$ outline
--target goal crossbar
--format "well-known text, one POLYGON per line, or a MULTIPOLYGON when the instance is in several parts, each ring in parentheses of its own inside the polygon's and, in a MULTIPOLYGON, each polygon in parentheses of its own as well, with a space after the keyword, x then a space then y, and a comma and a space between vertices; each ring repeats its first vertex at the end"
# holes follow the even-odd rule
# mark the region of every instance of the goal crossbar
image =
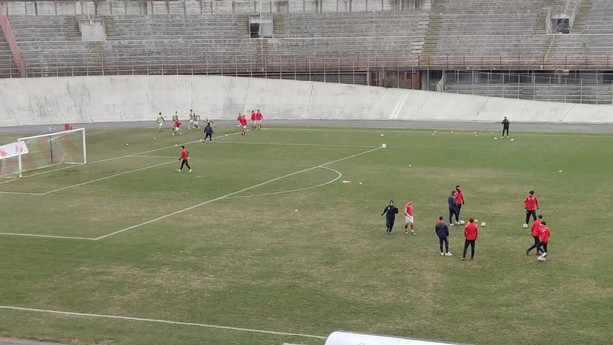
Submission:
POLYGON ((23 154, 18 154, 16 157, 3 160, 1 167, 0 176, 5 177, 22 177, 23 172, 40 169, 59 164, 85 164, 87 161, 85 128, 80 128, 33 136, 18 138, 18 142, 24 142, 28 148, 28 152, 23 154))

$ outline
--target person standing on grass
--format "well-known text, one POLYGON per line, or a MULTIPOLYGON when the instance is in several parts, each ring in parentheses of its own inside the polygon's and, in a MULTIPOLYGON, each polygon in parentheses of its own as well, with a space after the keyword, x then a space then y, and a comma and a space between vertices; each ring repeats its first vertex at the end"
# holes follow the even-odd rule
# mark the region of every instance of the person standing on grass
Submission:
POLYGON ((178 120, 174 120, 173 128, 173 132, 172 134, 173 136, 177 133, 181 134, 180 131, 181 122, 177 119, 178 120))
POLYGON ((239 126, 241 129, 241 135, 243 135, 244 136, 246 134, 247 122, 245 115, 242 115, 240 112, 236 120, 239 122, 239 126))
POLYGON ((158 126, 158 132, 162 132, 163 130, 163 124, 165 120, 163 117, 161 112, 159 112, 157 117, 156 122, 158 126))
POLYGON ((199 115, 194 112, 193 115, 194 121, 193 125, 196 130, 200 129, 199 128, 200 115, 199 115))
POLYGON ((536 210, 540 207, 539 206, 538 200, 534 195, 535 191, 531 190, 524 200, 524 206, 526 211, 526 215, 525 222, 523 227, 527 229, 531 216, 536 222, 537 216, 536 210))
POLYGON ((255 112, 256 123, 256 127, 259 131, 262 127, 262 124, 263 116, 259 109, 258 109, 256 113, 255 112))
POLYGON ((455 215, 456 219, 456 224, 459 224, 458 209, 458 205, 456 199, 455 192, 457 191, 453 190, 448 198, 449 218, 449 226, 453 226, 453 218, 455 215))
POLYGON ((465 201, 464 196, 460 188, 460 185, 456 185, 455 194, 456 201, 457 207, 457 218, 456 218, 459 222, 459 218, 462 206, 463 205, 465 201))
POLYGON ((452 256, 449 250, 449 244, 448 239, 449 233, 449 229, 448 225, 443 221, 444 217, 439 215, 439 219, 435 227, 435 232, 439 239, 439 243, 441 256, 452 256))
POLYGON ((188 129, 190 129, 194 128, 194 114, 192 109, 190 109, 189 116, 189 120, 188 129))
MULTIPOLYGON (((534 221, 531 227, 531 234, 534 240, 534 244, 529 248, 526 251, 526 255, 529 255, 530 251, 535 248, 536 248, 540 240, 542 221, 543 216, 542 215, 538 215, 538 219, 534 221)), ((537 255, 541 254, 538 249, 537 251, 537 255)))
POLYGON ((548 245, 550 237, 550 228, 546 226, 546 221, 542 221, 541 224, 541 232, 538 245, 536 247, 538 253, 539 249, 542 253, 539 257, 539 259, 543 259, 547 257, 548 253, 548 245))
POLYGON ((475 249, 475 243, 478 236, 478 229, 477 224, 474 223, 474 219, 470 217, 469 222, 465 227, 464 232, 465 237, 465 241, 462 260, 466 260, 467 249, 469 245, 471 248, 471 261, 474 257, 475 249))
POLYGON ((205 127, 204 129, 204 133, 205 135, 203 141, 204 143, 207 139, 208 137, 209 141, 212 141, 212 135, 214 132, 210 122, 208 122, 205 127))
POLYGON ((510 123, 506 116, 505 116, 502 122, 501 122, 503 126, 502 135, 502 137, 504 137, 506 132, 506 134, 507 138, 509 134, 509 125, 510 123))
POLYGON ((185 165, 189 170, 189 173, 193 172, 188 162, 189 152, 185 147, 183 144, 181 147, 181 155, 179 159, 180 161, 181 159, 181 165, 179 169, 177 169, 180 173, 185 165))
POLYGON ((172 115, 172 120, 173 122, 178 121, 179 117, 178 116, 178 111, 174 111, 176 112, 172 115))
POLYGON ((394 224, 395 220, 395 216, 398 212, 398 208, 394 206, 394 204, 393 200, 390 200, 389 204, 387 205, 383 211, 382 216, 385 215, 386 217, 386 233, 391 234, 394 224))
POLYGON ((410 225, 410 227, 412 234, 415 234, 414 223, 414 217, 412 200, 410 199, 409 199, 405 206, 404 212, 405 214, 405 220, 404 233, 408 235, 408 228, 410 225))
POLYGON ((251 122, 251 128, 253 131, 256 127, 256 114, 254 110, 253 111, 252 109, 250 118, 251 122))

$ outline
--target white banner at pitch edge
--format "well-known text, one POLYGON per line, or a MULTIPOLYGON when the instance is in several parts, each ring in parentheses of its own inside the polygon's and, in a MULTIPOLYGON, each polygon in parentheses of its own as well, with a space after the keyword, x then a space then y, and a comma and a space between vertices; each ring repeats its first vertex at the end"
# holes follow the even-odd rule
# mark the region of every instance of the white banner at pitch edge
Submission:
POLYGON ((22 155, 28 153, 28 149, 26 143, 23 141, 19 141, 13 143, 7 144, 0 146, 0 160, 7 158, 13 157, 17 156, 21 154, 22 155))

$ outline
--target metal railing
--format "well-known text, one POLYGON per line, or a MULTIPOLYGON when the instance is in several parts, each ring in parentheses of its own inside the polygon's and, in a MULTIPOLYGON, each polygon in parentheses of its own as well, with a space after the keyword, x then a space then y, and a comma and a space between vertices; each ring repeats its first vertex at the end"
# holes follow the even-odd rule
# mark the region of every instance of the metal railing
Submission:
POLYGON ((491 71, 453 71, 445 74, 445 92, 508 98, 542 101, 550 101, 570 103, 611 104, 613 100, 613 72, 596 72, 592 71, 574 72, 561 71, 544 73, 522 73, 491 71))
MULTIPOLYGON (((372 57, 344 57, 273 55, 225 58, 220 54, 210 56, 178 56, 156 57, 147 56, 107 57, 102 55, 78 56, 68 56, 55 58, 60 61, 49 61, 50 57, 39 58, 43 62, 30 61, 27 65, 27 72, 22 77, 61 76, 95 75, 150 74, 247 74, 292 73, 299 71, 322 73, 339 70, 343 71, 402 70, 410 71, 419 70, 499 70, 514 71, 518 70, 551 71, 602 71, 613 70, 613 56, 566 56, 559 58, 548 58, 525 56, 446 56, 422 57, 417 55, 372 57)), ((9 73, 9 66, 18 62, 12 57, 0 57, 0 77, 19 77, 9 73)), ((45 51, 29 53, 44 56, 45 51)))
MULTIPOLYGON (((261 60, 254 57, 238 57, 227 59, 188 56, 156 58, 141 56, 126 58, 107 58, 91 59, 86 62, 68 57, 60 61, 47 63, 29 63, 26 77, 95 76, 130 75, 211 75, 326 82, 406 88, 414 88, 500 97, 582 103, 610 104, 612 99, 610 84, 613 79, 613 73, 601 72, 613 70, 610 57, 582 57, 578 59, 569 57, 554 64, 540 65, 541 59, 498 57, 445 57, 422 59, 418 56, 364 58, 360 57, 347 57, 269 56, 261 60), (531 70, 531 74, 515 72, 531 70), (566 61, 573 61, 572 65, 566 61)), ((0 77, 21 77, 11 69, 11 59, 3 61, 0 57, 0 77)))

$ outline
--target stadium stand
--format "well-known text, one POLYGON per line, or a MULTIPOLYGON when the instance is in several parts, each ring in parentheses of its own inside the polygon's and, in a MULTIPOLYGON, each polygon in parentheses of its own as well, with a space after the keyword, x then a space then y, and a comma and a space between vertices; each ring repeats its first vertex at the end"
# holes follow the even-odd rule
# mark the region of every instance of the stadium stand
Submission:
MULTIPOLYGON (((260 2, 240 1, 102 1, 80 0, 28 2, 13 0, 4 0, 0 5, 7 10, 13 31, 24 54, 29 76, 141 74, 215 74, 330 81, 413 88, 523 99, 611 103, 611 81, 599 71, 611 69, 613 46, 613 2, 605 0, 524 0, 502 1, 458 0, 405 0, 392 2, 362 1, 341 2, 275 1, 260 2), (90 19, 102 21, 106 39, 91 42, 84 39, 79 25, 90 19), (569 34, 551 33, 551 14, 572 12, 569 34), (254 18, 271 20, 271 36, 253 38, 249 22, 254 18), (492 78, 446 78, 455 72, 465 70, 499 75, 492 78), (515 80, 514 73, 524 76, 515 80), (536 72, 543 78, 532 78, 536 72)), ((15 74, 5 42, 0 39, 0 72, 4 77, 15 74)))

